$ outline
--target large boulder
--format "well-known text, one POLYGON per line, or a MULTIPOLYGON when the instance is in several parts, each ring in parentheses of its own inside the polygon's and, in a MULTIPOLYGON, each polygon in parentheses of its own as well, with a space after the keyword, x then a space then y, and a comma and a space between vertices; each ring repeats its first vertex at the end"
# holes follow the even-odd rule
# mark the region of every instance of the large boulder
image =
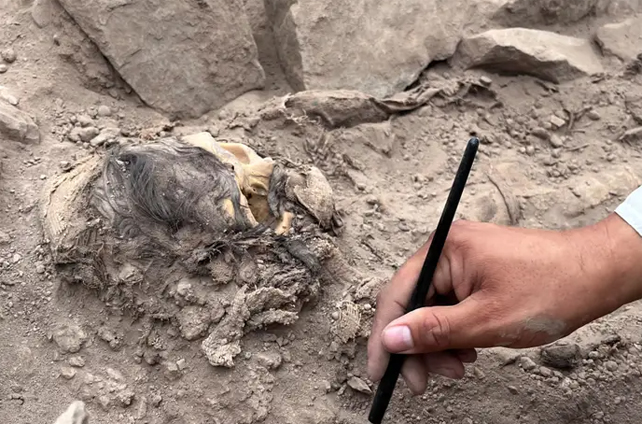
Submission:
POLYGON ((404 89, 416 79, 421 71, 432 61, 445 59, 452 55, 466 28, 470 26, 479 27, 503 4, 505 0, 454 0, 448 1, 426 0, 387 1, 371 0, 330 0, 326 1, 308 0, 266 0, 266 9, 273 28, 281 63, 291 86, 297 90, 327 90, 342 89, 359 91, 377 97, 386 97, 404 89))
POLYGON ((630 61, 636 59, 639 54, 642 53, 642 14, 619 23, 606 24, 599 29, 596 34, 596 40, 604 52, 616 56, 625 61, 630 61))
POLYGON ((264 72, 258 61, 257 50, 241 0, 202 0, 191 2, 178 1, 142 0, 134 2, 115 2, 108 0, 61 0, 62 5, 89 37, 93 40, 123 78, 137 93, 145 103, 174 117, 197 117, 228 102, 247 91, 262 87, 265 79, 264 72))
POLYGON ((570 80, 579 77, 603 72, 602 66, 589 41, 545 31, 520 28, 492 30, 463 39, 451 61, 454 66, 461 67, 466 69, 479 67, 502 73, 521 74, 531 75, 546 80, 557 83, 570 80))

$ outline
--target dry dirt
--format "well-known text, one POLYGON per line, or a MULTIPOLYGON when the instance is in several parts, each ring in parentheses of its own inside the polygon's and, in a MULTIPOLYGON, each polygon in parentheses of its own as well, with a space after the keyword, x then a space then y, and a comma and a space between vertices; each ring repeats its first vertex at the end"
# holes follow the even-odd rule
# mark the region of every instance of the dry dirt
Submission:
MULTIPOLYGON (((0 83, 38 123, 43 138, 39 144, 0 139, 0 422, 23 424, 51 424, 75 400, 84 400, 92 424, 122 423, 185 424, 287 423, 294 424, 366 423, 374 385, 366 379, 366 344, 377 288, 424 241, 436 223, 467 138, 476 133, 484 141, 457 215, 469 219, 540 228, 570 228, 593 222, 607 215, 642 179, 642 157, 635 132, 621 137, 641 121, 642 78, 639 63, 622 63, 604 56, 605 73, 556 85, 530 77, 454 71, 445 63, 432 64, 416 84, 443 88, 441 95, 417 110, 342 129, 304 117, 274 118, 254 111, 263 101, 290 91, 278 67, 269 30, 259 27, 259 53, 267 75, 266 90, 247 94, 230 105, 192 121, 172 122, 141 103, 126 85, 113 79, 110 69, 64 24, 40 28, 31 17, 31 0, 1 0, 0 5, 0 48, 13 48, 17 58, 0 77, 0 83), (335 241, 356 274, 324 282, 317 299, 305 305, 294 325, 263 328, 244 336, 233 368, 212 367, 201 350, 202 337, 190 342, 181 337, 176 319, 139 316, 102 301, 98 289, 60 282, 40 222, 40 199, 45 183, 73 167, 76 160, 96 154, 90 144, 70 142, 66 134, 80 121, 99 128, 118 127, 125 136, 149 138, 207 130, 221 139, 243 141, 264 155, 319 166, 332 184, 344 231, 335 241)), ((637 423, 642 417, 642 379, 642 306, 633 303, 575 333, 561 345, 524 351, 485 349, 461 382, 434 377, 424 396, 412 397, 401 382, 390 407, 388 423, 637 423)), ((535 27, 587 38, 605 22, 618 22, 627 17, 612 15, 607 18, 586 18, 573 25, 535 27)))

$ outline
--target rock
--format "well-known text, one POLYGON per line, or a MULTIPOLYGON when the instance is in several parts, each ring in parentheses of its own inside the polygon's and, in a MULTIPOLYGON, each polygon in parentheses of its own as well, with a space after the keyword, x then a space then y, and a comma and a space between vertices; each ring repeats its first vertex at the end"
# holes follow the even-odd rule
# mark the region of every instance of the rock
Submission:
POLYGON ((12 63, 16 61, 17 57, 17 55, 15 51, 11 46, 0 51, 0 55, 4 61, 8 63, 12 63))
POLYGON ((211 320, 209 311, 204 308, 196 306, 185 306, 176 316, 181 334, 186 340, 195 340, 204 335, 210 324, 211 320))
POLYGON ((539 369, 539 374, 546 378, 551 377, 553 374, 552 370, 546 367, 542 366, 539 369))
POLYGON ((154 394, 151 398, 151 404, 155 407, 161 406, 160 405, 163 399, 161 395, 159 394, 154 394))
MULTIPOLYGON (((113 128, 109 127, 103 129, 97 136, 93 137, 90 141, 90 145, 94 147, 98 147, 108 142, 116 139, 121 133, 119 128, 113 128)), ((94 127, 89 127, 86 129, 93 128, 94 127)))
POLYGON ((94 120, 88 115, 84 114, 77 117, 77 121, 82 127, 86 127, 94 125, 94 120))
POLYGON ((8 66, 4 64, 0 64, 0 74, 3 74, 7 72, 8 70, 8 66))
POLYGON ((68 359, 68 362, 70 366, 80 368, 84 367, 85 363, 85 360, 80 356, 73 356, 68 359))
POLYGON ((53 4, 53 0, 35 0, 31 8, 31 14, 32 18, 36 24, 39 28, 43 28, 49 25, 53 20, 55 12, 55 8, 53 4))
POLYGON ((14 106, 4 102, 0 102, 0 133, 7 137, 19 142, 36 143, 40 142, 40 136, 38 127, 28 114, 14 106))
POLYGON ((519 362, 521 366, 524 370, 529 372, 534 370, 537 366, 537 364, 530 358, 526 356, 522 357, 521 357, 519 362))
POLYGON ((354 376, 350 378, 349 378, 347 382, 348 386, 357 391, 360 392, 368 394, 372 394, 372 391, 366 382, 359 378, 359 377, 354 376))
POLYGON ((118 351, 122 347, 124 335, 123 336, 122 332, 113 330, 105 326, 103 326, 98 329, 97 336, 102 340, 109 344, 110 348, 115 351, 118 351))
POLYGON ((552 126, 556 129, 558 129, 566 125, 566 121, 563 119, 555 115, 552 115, 549 120, 552 126))
POLYGON ((68 380, 69 380, 75 377, 76 373, 76 370, 73 368, 65 366, 61 369, 60 374, 62 377, 68 380))
POLYGON ((54 424, 89 424, 89 416, 85 409, 85 404, 81 401, 76 401, 71 404, 63 414, 58 417, 54 424))
POLYGON ((618 368, 618 364, 614 361, 608 361, 605 363, 605 367, 608 371, 613 372, 617 370, 618 368))
POLYGON ((561 341, 552 345, 546 346, 541 349, 541 358, 544 363, 555 368, 559 368, 563 369, 575 367, 579 362, 581 358, 580 348, 578 344, 561 341))
POLYGON ((382 2, 375 0, 332 0, 321 2, 314 0, 265 0, 266 11, 272 26, 279 56, 288 81, 295 91, 344 89, 360 91, 376 97, 384 97, 405 90, 432 61, 445 60, 453 54, 465 29, 482 23, 496 12, 503 1, 489 0, 454 0, 445 2, 437 0, 401 0, 382 2))
POLYGON ((587 112, 587 117, 592 120, 595 121, 597 121, 601 119, 601 117, 600 113, 593 109, 591 109, 591 110, 587 112))
POLYGON ((89 127, 81 128, 78 131, 78 136, 81 142, 90 142, 92 139, 100 134, 100 132, 97 127, 90 126, 89 127))
POLYGON ((571 80, 582 76, 595 74, 603 72, 602 65, 593 50, 590 41, 549 32, 522 28, 512 28, 492 30, 473 36, 464 38, 460 44, 455 55, 451 60, 452 65, 467 69, 478 67, 497 72, 506 73, 526 74, 556 83, 571 80))
POLYGON ((282 359, 281 355, 275 351, 270 352, 262 352, 255 355, 257 360, 259 364, 270 370, 278 369, 281 365, 282 359))
POLYGON ((44 274, 46 270, 45 265, 41 263, 37 263, 35 269, 36 273, 39 274, 44 274))
POLYGON ((563 141, 561 137, 555 134, 553 134, 550 139, 549 141, 552 147, 557 148, 559 148, 563 146, 564 145, 563 141))
POLYGON ((596 41, 604 52, 615 56, 627 62, 635 60, 642 51, 642 16, 636 16, 619 23, 615 23, 607 24, 598 29, 595 35, 596 41))
POLYGON ((124 7, 116 7, 111 0, 61 0, 61 4, 125 80, 147 104, 174 117, 198 117, 211 110, 218 108, 247 91, 264 87, 265 74, 258 61, 258 53, 242 3, 238 1, 216 0, 202 0, 191 2, 167 2, 159 10, 159 5, 153 1, 130 2, 124 7))
POLYGON ((99 116, 106 117, 112 116, 111 115, 111 110, 108 106, 104 105, 100 105, 98 108, 97 112, 99 116))
POLYGON ((74 323, 66 323, 58 326, 53 333, 53 340, 64 353, 75 353, 79 351, 87 338, 87 335, 81 327, 74 323))
POLYGON ((164 374, 167 379, 171 381, 175 381, 176 380, 182 376, 182 374, 178 366, 175 362, 170 362, 165 363, 165 369, 164 374))

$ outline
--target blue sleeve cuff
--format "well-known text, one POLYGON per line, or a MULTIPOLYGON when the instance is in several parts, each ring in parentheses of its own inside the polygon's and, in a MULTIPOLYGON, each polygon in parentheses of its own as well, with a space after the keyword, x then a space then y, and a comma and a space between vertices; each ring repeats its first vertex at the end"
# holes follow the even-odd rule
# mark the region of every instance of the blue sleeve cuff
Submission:
POLYGON ((642 236, 642 187, 639 187, 628 196, 625 201, 616 208, 615 212, 642 236))

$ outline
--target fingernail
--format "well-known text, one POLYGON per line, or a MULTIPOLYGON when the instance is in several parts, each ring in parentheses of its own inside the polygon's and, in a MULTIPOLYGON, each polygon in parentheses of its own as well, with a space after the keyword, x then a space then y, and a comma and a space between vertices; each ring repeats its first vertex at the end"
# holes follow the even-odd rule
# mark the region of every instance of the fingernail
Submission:
POLYGON ((446 367, 436 367, 432 372, 436 374, 438 374, 448 378, 455 379, 460 379, 461 377, 458 372, 454 369, 446 367))
POLYGON ((394 352, 402 352, 411 349, 414 345, 409 327, 405 326, 394 326, 383 331, 383 341, 387 349, 394 352))

